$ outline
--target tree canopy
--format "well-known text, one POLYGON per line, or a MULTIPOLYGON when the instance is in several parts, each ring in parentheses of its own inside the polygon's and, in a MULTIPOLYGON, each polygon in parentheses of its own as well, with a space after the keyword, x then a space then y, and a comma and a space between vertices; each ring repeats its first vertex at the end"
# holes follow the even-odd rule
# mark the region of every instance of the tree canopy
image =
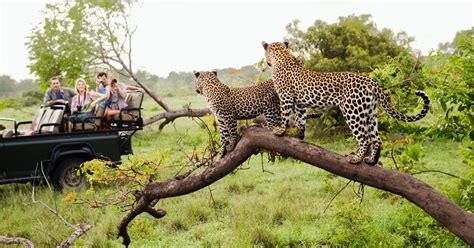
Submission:
POLYGON ((48 79, 54 76, 61 76, 63 84, 70 85, 78 78, 82 77, 86 78, 92 75, 95 67, 101 67, 98 58, 99 49, 102 45, 104 37, 97 34, 105 33, 105 28, 100 21, 105 19, 112 22, 124 14, 125 5, 121 1, 101 0, 89 1, 75 0, 70 0, 47 5, 43 11, 45 16, 42 22, 33 28, 26 44, 28 48, 30 61, 29 70, 39 78, 37 82, 43 89, 49 86, 48 79))
POLYGON ((394 57, 401 54, 407 54, 411 51, 410 44, 414 39, 406 34, 405 32, 395 33, 389 29, 379 29, 371 19, 371 15, 352 15, 345 17, 339 17, 337 23, 329 24, 321 20, 316 20, 312 26, 308 27, 305 32, 298 27, 299 21, 295 20, 286 26, 288 33, 287 39, 290 43, 290 47, 297 55, 303 59, 307 68, 318 71, 345 71, 368 72, 374 69, 376 65, 385 62, 388 57, 394 57))

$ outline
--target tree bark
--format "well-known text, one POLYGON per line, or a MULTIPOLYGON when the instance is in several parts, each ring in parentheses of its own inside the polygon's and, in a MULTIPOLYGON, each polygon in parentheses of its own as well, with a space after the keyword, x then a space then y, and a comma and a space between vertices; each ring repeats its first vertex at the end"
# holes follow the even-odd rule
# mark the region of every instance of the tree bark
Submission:
POLYGON ((25 247, 30 248, 34 248, 34 244, 30 240, 20 237, 10 237, 0 236, 0 243, 7 244, 7 245, 12 244, 23 244, 25 247))
MULTIPOLYGON (((427 184, 412 176, 391 170, 364 164, 355 165, 348 162, 345 157, 317 146, 295 138, 287 137, 278 137, 262 128, 244 126, 239 129, 243 136, 233 150, 200 173, 183 178, 175 178, 158 183, 149 183, 144 187, 142 196, 132 210, 121 222, 118 226, 120 236, 124 237, 124 243, 127 247, 130 242, 126 229, 128 224, 138 215, 144 212, 149 212, 159 199, 184 195, 201 189, 217 181, 235 169, 252 155, 263 149, 275 151, 285 156, 289 156, 348 179, 355 181, 402 196, 417 205, 449 230, 468 244, 474 247, 474 216, 463 209, 427 184)), ((157 218, 165 216, 163 214, 157 218)))

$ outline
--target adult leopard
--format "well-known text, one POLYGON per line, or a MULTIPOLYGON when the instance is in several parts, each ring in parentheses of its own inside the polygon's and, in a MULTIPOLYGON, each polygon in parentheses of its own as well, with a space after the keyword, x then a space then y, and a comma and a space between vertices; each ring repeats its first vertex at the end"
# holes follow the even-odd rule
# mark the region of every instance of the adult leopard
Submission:
POLYGON ((388 97, 384 94, 383 89, 375 81, 368 77, 357 73, 347 72, 334 72, 326 73, 316 72, 306 69, 300 61, 293 57, 288 48, 288 42, 277 42, 269 44, 262 41, 265 52, 266 62, 272 69, 272 78, 274 82, 276 91, 280 99, 281 115, 282 120, 280 128, 276 129, 274 133, 278 135, 285 134, 288 123, 290 112, 294 109, 296 113, 298 127, 304 131, 306 107, 321 108, 331 106, 339 106, 349 126, 359 145, 358 151, 347 156, 348 161, 354 164, 360 163, 363 159, 367 164, 377 164, 380 155, 381 145, 377 127, 376 107, 379 103, 391 117, 407 122, 413 122, 421 119, 428 113, 430 101, 429 97, 422 91, 418 90, 414 93, 423 98, 424 103, 422 111, 414 116, 405 116, 395 110, 391 105, 388 97), (365 156, 370 151, 369 155, 365 156))
POLYGON ((261 81, 253 85, 241 88, 231 88, 220 81, 217 76, 217 70, 212 71, 194 72, 196 77, 195 88, 197 93, 206 97, 210 108, 213 114, 217 117, 222 147, 221 157, 233 149, 237 138, 237 120, 251 119, 263 114, 268 126, 271 127, 278 127, 280 124, 280 111, 278 95, 275 92, 272 80, 261 81))

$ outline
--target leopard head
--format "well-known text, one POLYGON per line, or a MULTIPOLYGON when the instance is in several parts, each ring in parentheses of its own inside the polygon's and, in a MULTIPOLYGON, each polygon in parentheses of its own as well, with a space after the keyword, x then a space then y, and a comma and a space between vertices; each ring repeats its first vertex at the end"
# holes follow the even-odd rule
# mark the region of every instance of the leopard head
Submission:
POLYGON ((291 58, 291 55, 288 49, 288 42, 276 42, 269 44, 264 41, 263 40, 262 45, 265 50, 265 57, 267 64, 271 67, 284 59, 286 58, 284 57, 290 56, 291 58))
POLYGON ((195 71, 193 72, 196 78, 195 85, 196 93, 206 96, 205 92, 206 86, 207 86, 218 81, 217 74, 217 70, 212 70, 214 71, 207 71, 197 72, 195 71))

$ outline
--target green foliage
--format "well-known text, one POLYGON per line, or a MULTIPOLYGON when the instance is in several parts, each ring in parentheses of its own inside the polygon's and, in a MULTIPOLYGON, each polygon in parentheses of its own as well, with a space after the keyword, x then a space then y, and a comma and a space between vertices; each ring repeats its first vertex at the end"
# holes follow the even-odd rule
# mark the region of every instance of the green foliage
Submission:
POLYGON ((290 43, 290 48, 302 58, 307 68, 317 71, 342 71, 369 72, 377 65, 386 61, 387 57, 394 57, 401 54, 408 54, 410 50, 409 45, 414 39, 403 32, 395 34, 390 29, 385 29, 379 30, 371 20, 371 15, 351 15, 346 17, 340 17, 337 23, 329 24, 321 20, 317 20, 305 31, 300 30, 298 26, 300 21, 296 20, 287 25, 288 39, 290 43))
POLYGON ((84 1, 69 1, 53 4, 47 4, 44 11, 45 19, 39 24, 33 28, 32 33, 28 38, 27 45, 31 62, 29 66, 31 72, 38 76, 38 83, 43 90, 49 87, 49 78, 56 76, 63 76, 62 81, 64 85, 73 85, 74 80, 80 77, 85 77, 90 65, 92 50, 92 41, 87 38, 86 34, 86 7, 84 1))
MULTIPOLYGON (((405 54, 390 58, 384 63, 377 65, 375 69, 369 74, 371 78, 378 82, 385 89, 385 94, 391 97, 391 103, 395 108, 399 112, 406 115, 412 115, 418 113, 421 109, 423 105, 423 101, 419 96, 415 95, 415 90, 425 90, 429 85, 429 81, 423 73, 423 64, 419 59, 415 59, 413 56, 405 54)), ((390 130, 395 132, 409 130, 413 132, 410 127, 415 125, 408 123, 402 122, 390 117, 383 112, 383 114, 379 115, 379 129, 384 130, 390 130)))
POLYGON ((76 0, 70 0, 51 4, 47 4, 44 10, 45 17, 43 21, 33 28, 32 33, 28 38, 27 45, 29 52, 29 57, 31 62, 29 66, 31 72, 38 76, 38 83, 43 90, 49 87, 49 79, 54 76, 61 76, 63 84, 71 86, 77 78, 87 78, 93 76, 97 57, 96 53, 101 52, 100 48, 104 42, 102 37, 98 37, 97 33, 105 33, 104 27, 98 25, 97 18, 109 18, 113 20, 114 14, 121 13, 124 9, 124 5, 121 1, 103 0, 88 1, 76 0))
POLYGON ((391 159, 389 166, 392 169, 410 174, 425 169, 426 162, 423 159, 425 155, 422 147, 419 140, 414 140, 412 135, 404 138, 400 138, 395 140, 391 142, 386 142, 385 147, 388 148, 382 151, 383 156, 390 157, 391 159))
POLYGON ((455 187, 451 193, 451 194, 458 204, 469 211, 474 212, 474 141, 470 141, 464 146, 466 147, 461 148, 461 152, 463 156, 463 164, 468 165, 469 171, 463 176, 461 180, 455 182, 455 187))
POLYGON ((469 137, 474 140, 474 106, 473 102, 474 96, 474 38, 472 34, 474 29, 472 29, 459 32, 453 42, 454 50, 453 54, 440 52, 437 54, 432 54, 428 57, 427 64, 429 64, 428 71, 425 72, 435 84, 434 86, 435 98, 445 113, 444 117, 429 130, 425 133, 432 136, 438 136, 440 135, 454 138, 461 141, 464 137, 469 137))

